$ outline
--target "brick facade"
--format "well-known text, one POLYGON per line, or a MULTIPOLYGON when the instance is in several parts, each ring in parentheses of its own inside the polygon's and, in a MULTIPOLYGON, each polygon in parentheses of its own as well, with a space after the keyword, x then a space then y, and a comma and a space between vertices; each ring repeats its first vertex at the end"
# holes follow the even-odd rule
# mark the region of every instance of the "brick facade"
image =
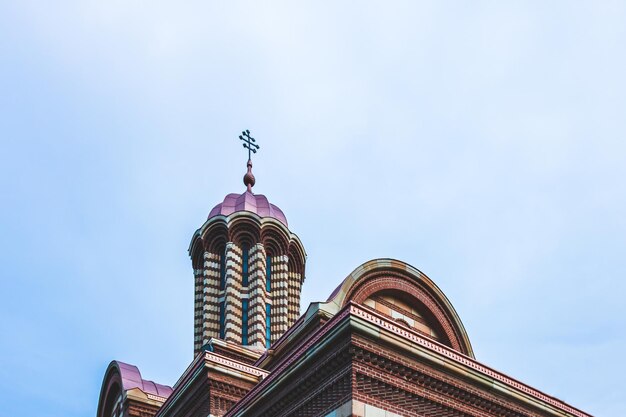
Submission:
POLYGON ((194 359, 172 389, 143 379, 135 367, 115 361, 109 366, 102 387, 97 417, 262 417, 536 417, 586 417, 590 415, 482 364, 476 360, 465 328, 449 300, 430 278, 410 265, 392 259, 377 259, 364 263, 344 279, 326 302, 312 303, 304 315, 300 315, 300 295, 304 279, 306 254, 300 241, 287 227, 286 219, 279 209, 251 193, 250 189, 240 196, 230 194, 194 235, 189 250, 193 268, 194 300, 194 359), (273 211, 274 216, 259 216, 262 210, 273 211), (241 203, 246 209, 234 210, 235 205, 241 203))
MULTIPOLYGON (((449 302, 429 278, 408 265, 382 258, 369 262, 358 268, 340 285, 327 302, 314 304, 266 350, 247 347, 235 342, 210 339, 174 387, 173 393, 159 405, 144 403, 143 391, 132 391, 117 406, 121 410, 129 410, 126 415, 166 417, 259 417, 263 416, 282 417, 425 417, 590 417, 590 415, 488 367, 475 360, 464 329, 449 302), (433 328, 452 336, 441 339, 425 329, 433 328), (374 299, 384 307, 378 309, 374 299)), ((250 260, 258 265, 250 271, 251 287, 260 291, 259 274, 262 270, 265 245, 258 244, 251 249, 250 260)), ((105 411, 112 409, 115 384, 108 382, 108 389, 112 394, 102 394, 98 417, 110 417, 105 411)), ((278 272, 290 263, 274 256, 271 261, 278 272)), ((233 245, 226 245, 234 254, 233 245)))

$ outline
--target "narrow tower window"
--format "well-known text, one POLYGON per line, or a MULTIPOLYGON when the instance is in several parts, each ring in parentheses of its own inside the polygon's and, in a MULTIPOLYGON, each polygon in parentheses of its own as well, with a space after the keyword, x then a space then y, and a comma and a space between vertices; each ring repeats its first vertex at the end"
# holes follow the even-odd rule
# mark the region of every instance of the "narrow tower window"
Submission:
POLYGON ((220 304, 220 320, 219 327, 220 325, 219 331, 220 339, 224 339, 225 337, 225 303, 222 301, 220 304))
POLYGON ((266 291, 269 292, 271 291, 271 260, 270 256, 267 256, 266 261, 266 291))
POLYGON ((248 245, 244 244, 242 248, 242 284, 244 287, 248 287, 249 271, 248 264, 249 260, 249 256, 248 252, 249 250, 248 245))
POLYGON ((243 299, 242 302, 242 345, 248 345, 248 299, 243 299))
POLYGON ((270 304, 266 304, 266 348, 270 348, 271 327, 271 306, 270 304))
POLYGON ((226 274, 226 250, 224 250, 221 256, 220 261, 220 290, 224 290, 225 288, 226 274))

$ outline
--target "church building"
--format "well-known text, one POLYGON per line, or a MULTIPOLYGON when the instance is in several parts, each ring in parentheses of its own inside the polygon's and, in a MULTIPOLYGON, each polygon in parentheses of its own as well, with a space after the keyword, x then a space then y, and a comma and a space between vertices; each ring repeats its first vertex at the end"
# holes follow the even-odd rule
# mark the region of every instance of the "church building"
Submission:
MULTIPOLYGON (((193 235, 189 247, 194 283, 194 359, 172 387, 145 380, 137 367, 117 360, 111 362, 105 372, 96 417, 206 417, 210 416, 241 417, 401 417, 528 417, 532 416, 591 417, 586 413, 477 361, 465 329, 451 302, 430 278, 411 265, 392 259, 374 259, 359 266, 339 283, 327 300, 310 304, 304 313, 300 315, 300 294, 306 275, 306 254, 303 243, 290 229, 285 214, 265 197, 252 191, 255 182, 250 157, 244 178, 245 192, 228 195, 210 211, 207 219, 193 235)), ((250 152, 259 148, 246 130, 240 137, 250 152)))

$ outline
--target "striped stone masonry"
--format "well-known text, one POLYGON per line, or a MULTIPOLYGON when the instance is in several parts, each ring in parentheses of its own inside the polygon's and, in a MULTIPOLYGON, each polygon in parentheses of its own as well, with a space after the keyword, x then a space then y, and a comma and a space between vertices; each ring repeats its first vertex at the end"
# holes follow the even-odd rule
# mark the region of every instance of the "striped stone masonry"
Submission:
POLYGON ((271 343, 273 343, 289 329, 288 316, 288 255, 276 256, 271 258, 271 298, 272 302, 271 315, 271 343))
POLYGON ((285 224, 258 218, 255 214, 242 211, 230 217, 212 217, 195 233, 189 250, 194 262, 194 356, 213 339, 220 339, 232 343, 262 349, 266 349, 268 332, 270 345, 276 341, 300 318, 300 294, 304 277, 305 253, 299 238, 287 229, 285 224), (247 258, 248 277, 245 287, 243 277, 244 267, 243 260, 247 258), (267 290, 267 268, 271 268, 270 291, 267 290), (271 318, 267 317, 267 306, 271 307, 271 318), (244 247, 248 249, 247 257, 242 252, 244 247), (248 308, 244 312, 244 301, 248 308), (272 265, 266 265, 269 258, 272 265), (271 329, 266 328, 269 321, 271 329))
POLYGON ((300 315, 300 299, 302 279, 300 273, 290 271, 288 274, 288 327, 290 327, 296 322, 300 315))
POLYGON ((201 348, 203 344, 202 341, 202 321, 203 299, 203 268, 198 269, 194 269, 194 340, 194 354, 196 354, 201 348))
POLYGON ((241 344, 242 340, 241 328, 242 324, 242 305, 241 301, 242 281, 242 250, 233 242, 226 243, 226 269, 225 302, 224 340, 234 343, 241 344))
POLYGON ((260 347, 265 347, 266 318, 266 305, 267 301, 266 284, 266 252, 262 243, 257 243, 250 251, 249 262, 248 313, 248 345, 260 347))
POLYGON ((219 314, 220 256, 214 253, 204 252, 203 291, 203 296, 202 345, 206 344, 213 337, 219 337, 219 314))
POLYGON ((271 256, 271 292, 266 291, 266 261, 267 257, 264 245, 260 243, 253 245, 249 250, 248 256, 249 286, 244 288, 242 283, 243 267, 242 263, 243 257, 242 248, 233 242, 228 242, 223 254, 204 251, 202 269, 194 270, 195 282, 194 339, 194 351, 196 355, 211 338, 220 338, 220 308, 223 301, 224 315, 224 340, 239 344, 243 344, 243 306, 242 299, 248 299, 248 331, 247 346, 266 347, 266 304, 272 305, 271 316, 270 343, 277 341, 299 317, 301 282, 301 273, 288 271, 289 259, 287 255, 271 256), (226 256, 225 287, 224 291, 220 291, 220 268, 221 256, 226 256))

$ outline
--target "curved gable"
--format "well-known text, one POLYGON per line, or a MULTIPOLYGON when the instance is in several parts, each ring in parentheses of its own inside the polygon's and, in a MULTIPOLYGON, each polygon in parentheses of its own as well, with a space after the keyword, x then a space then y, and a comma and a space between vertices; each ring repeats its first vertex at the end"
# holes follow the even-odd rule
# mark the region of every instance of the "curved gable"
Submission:
POLYGON ((367 262, 355 269, 339 286, 328 299, 340 308, 351 302, 366 306, 393 319, 400 324, 410 327, 423 335, 439 342, 461 353, 474 358, 473 350, 464 327, 452 305, 444 294, 430 278, 412 266, 400 261, 389 259, 376 259, 367 262))
POLYGON ((172 392, 172 388, 167 386, 143 379, 139 370, 136 366, 117 361, 112 361, 107 368, 101 389, 98 405, 97 413, 97 417, 108 417, 122 415, 121 413, 127 392, 134 389, 138 389, 145 397, 145 401, 150 403, 151 406, 156 406, 155 412, 165 400, 172 392))

